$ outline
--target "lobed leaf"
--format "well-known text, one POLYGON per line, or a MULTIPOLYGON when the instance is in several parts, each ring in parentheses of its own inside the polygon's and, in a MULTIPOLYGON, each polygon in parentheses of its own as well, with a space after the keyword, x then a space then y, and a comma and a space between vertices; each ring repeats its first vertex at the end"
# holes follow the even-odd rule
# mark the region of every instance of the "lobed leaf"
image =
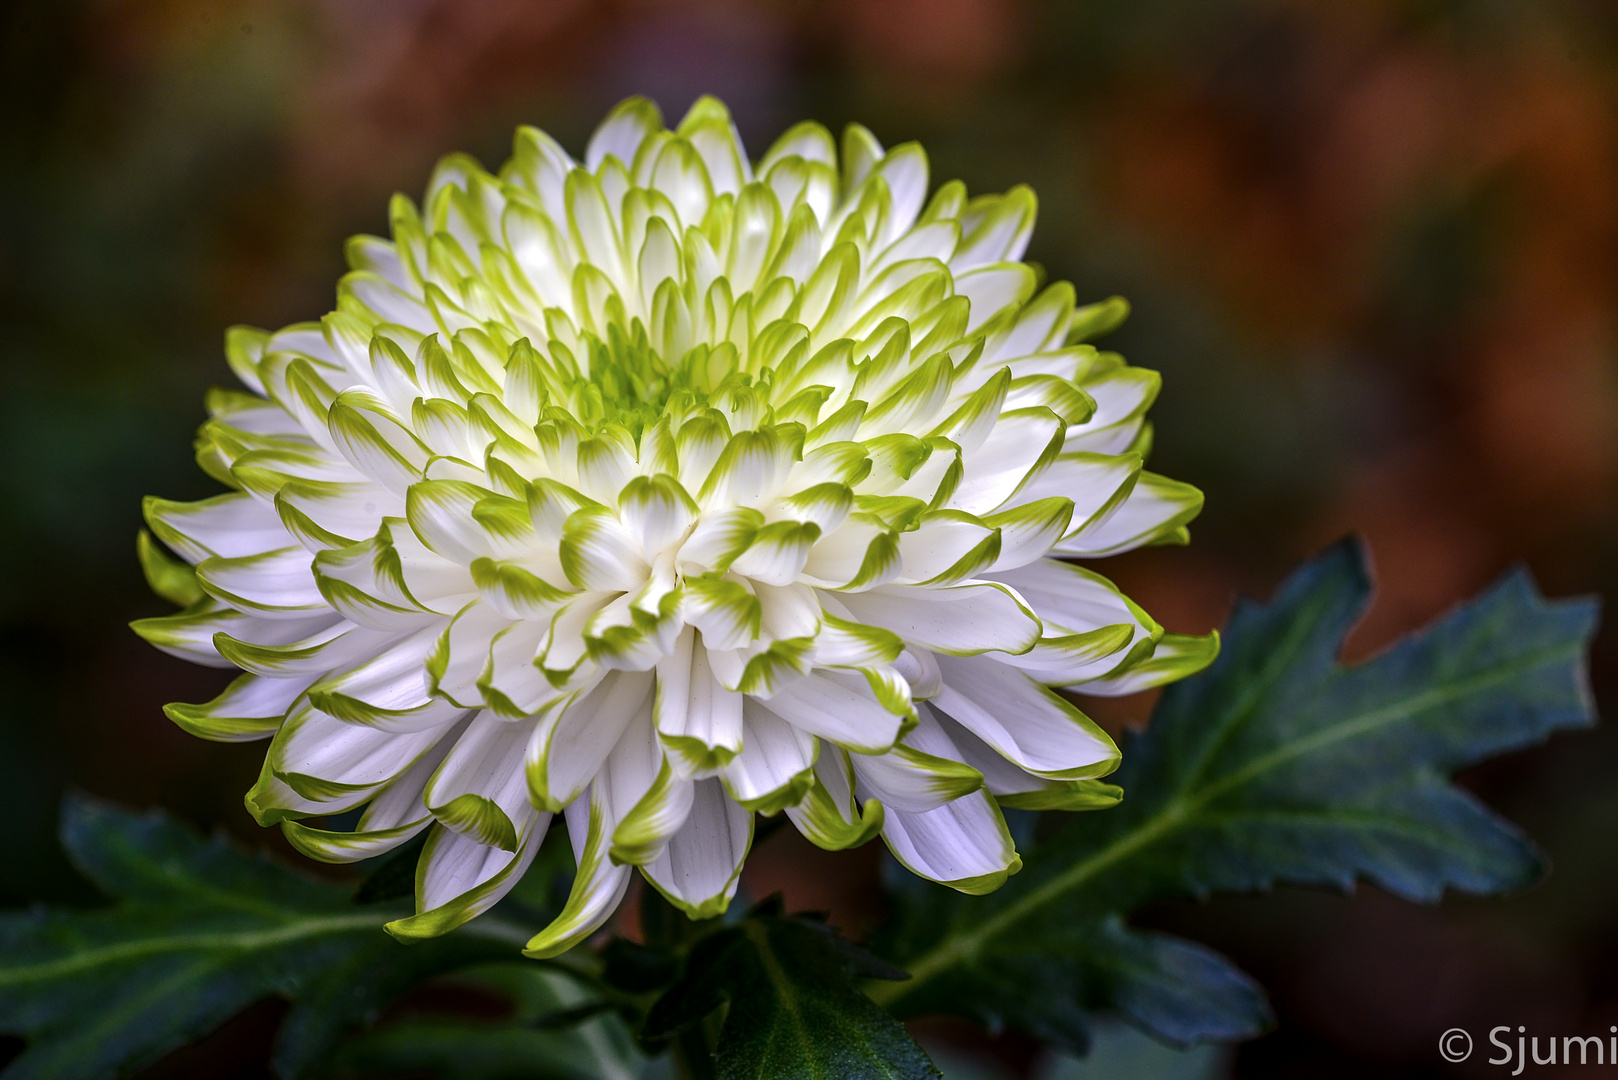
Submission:
POLYGON ((910 982, 875 987, 872 995, 902 1016, 943 1011, 970 1015, 993 1027, 1015 1024, 1061 1046, 1083 1050, 1088 1009, 1114 1008, 1136 1025, 1173 1044, 1251 1037, 1271 1022, 1262 990, 1227 961, 1202 947, 1127 927, 1126 914, 1155 899, 1259 890, 1284 883, 1350 888, 1361 878, 1412 901, 1433 902, 1449 888, 1482 894, 1520 889, 1541 874, 1542 858, 1522 834, 1448 779, 1459 770, 1594 718, 1582 663, 1598 616, 1594 601, 1546 602, 1523 571, 1512 574, 1487 594, 1366 663, 1346 668, 1336 656, 1371 592, 1359 545, 1346 541, 1295 573, 1268 607, 1242 602, 1232 617, 1221 657, 1206 673, 1169 688, 1145 733, 1128 741, 1116 780, 1127 793, 1120 808, 1078 820, 1024 854, 1024 871, 991 897, 966 898, 903 875, 894 875, 896 917, 879 950, 912 973, 910 982))
POLYGON ((658 999, 648 1015, 641 1036, 649 1040, 665 1039, 700 1021, 725 1001, 729 1004, 715 1054, 719 1080, 936 1080, 938 1071, 895 1019, 876 1005, 859 989, 860 978, 903 978, 903 973, 890 968, 812 918, 756 913, 737 925, 716 931, 697 944, 687 960, 684 975, 658 999))
POLYGON ((401 913, 388 905, 356 907, 347 888, 303 878, 264 857, 246 854, 219 837, 208 839, 159 813, 132 814, 86 797, 70 797, 64 808, 62 843, 79 868, 116 903, 91 912, 48 909, 0 915, 0 1031, 24 1036, 28 1047, 4 1071, 5 1080, 91 1080, 128 1074, 199 1037, 259 999, 277 994, 293 1001, 274 1048, 273 1066, 284 1077, 302 1076, 319 1065, 347 1030, 371 1020, 402 991, 433 974, 514 952, 524 935, 503 936, 500 922, 413 947, 401 946, 382 932, 382 922, 401 913))

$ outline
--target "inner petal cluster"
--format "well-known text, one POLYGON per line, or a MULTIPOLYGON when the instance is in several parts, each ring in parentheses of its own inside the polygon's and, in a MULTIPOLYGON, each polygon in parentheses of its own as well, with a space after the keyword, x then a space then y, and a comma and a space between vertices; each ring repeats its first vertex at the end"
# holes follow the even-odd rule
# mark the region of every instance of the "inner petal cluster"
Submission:
POLYGON ((185 610, 135 626, 160 649, 244 673, 214 702, 168 707, 173 720, 207 739, 271 739, 248 809, 319 860, 368 859, 427 831, 414 915, 388 927, 401 938, 440 934, 491 906, 525 871, 559 813, 579 867, 567 909, 529 944, 534 956, 571 948, 609 918, 635 870, 695 918, 720 913, 734 894, 757 814, 783 813, 811 842, 837 850, 880 836, 911 871, 971 893, 993 889, 1020 865, 999 808, 1090 809, 1116 802, 1114 743, 1053 687, 1119 695, 1181 677, 1211 661, 1216 640, 1170 636, 1101 576, 1065 561, 1183 539, 1201 495, 1142 469, 1157 378, 1083 342, 1120 317, 1116 302, 1079 308, 1068 284, 1045 287, 1022 259, 1036 208, 1029 190, 969 199, 958 181, 929 194, 927 159, 914 143, 886 150, 857 125, 837 145, 820 125, 799 124, 751 163, 722 104, 705 98, 671 132, 649 103, 633 98, 608 116, 577 163, 544 133, 524 127, 498 176, 457 155, 439 164, 421 208, 396 197, 390 239, 355 237, 332 314, 273 333, 233 329, 226 354, 245 391, 213 391, 197 446, 201 467, 234 491, 193 504, 147 500, 149 528, 183 563, 144 543, 149 577, 185 610), (354 829, 336 832, 320 820, 361 806, 354 829))

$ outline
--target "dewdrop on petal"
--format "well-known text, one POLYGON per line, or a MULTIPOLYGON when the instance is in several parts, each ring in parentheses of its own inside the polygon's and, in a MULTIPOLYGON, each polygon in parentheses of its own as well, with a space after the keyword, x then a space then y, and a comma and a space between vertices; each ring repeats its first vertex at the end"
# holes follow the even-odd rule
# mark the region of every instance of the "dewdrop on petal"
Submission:
POLYGON ((1117 695, 1180 678, 1212 660, 1216 639, 1170 636, 1104 578, 1063 561, 1182 539, 1202 500, 1193 488, 1141 470, 1157 376, 1079 342, 1115 309, 1075 307, 1070 285, 1044 287, 1021 261, 1036 209, 1028 189, 970 199, 957 181, 929 195, 927 158, 915 143, 887 150, 853 125, 839 147, 819 124, 798 124, 752 163, 722 103, 703 98, 671 132, 650 103, 633 98, 614 109, 577 163, 543 132, 524 127, 498 176, 457 155, 439 164, 421 207, 396 197, 390 239, 355 237, 333 314, 272 333, 233 329, 226 354, 244 390, 214 390, 197 444, 200 466, 234 491, 192 504, 148 499, 146 521, 182 564, 143 537, 142 557, 155 588, 185 610, 135 624, 147 641, 189 660, 244 671, 215 701, 166 709, 185 730, 220 741, 271 740, 248 808, 316 860, 370 859, 427 830, 413 915, 388 925, 401 939, 440 935, 492 906, 525 872, 549 828, 566 828, 579 868, 566 910, 528 944, 531 956, 553 955, 585 939, 611 915, 636 871, 694 919, 721 913, 735 892, 757 814, 783 813, 814 844, 840 850, 879 835, 911 871, 969 893, 992 891, 1020 866, 1000 808, 1086 809, 1116 802, 1114 742, 1051 687, 1117 695), (364 806, 349 833, 305 823, 364 806))

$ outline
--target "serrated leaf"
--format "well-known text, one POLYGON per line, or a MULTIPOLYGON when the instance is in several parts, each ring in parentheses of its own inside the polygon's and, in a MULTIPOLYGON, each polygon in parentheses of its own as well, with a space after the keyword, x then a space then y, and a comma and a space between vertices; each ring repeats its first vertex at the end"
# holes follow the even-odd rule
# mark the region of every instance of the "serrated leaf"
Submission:
POLYGON ((859 979, 903 976, 839 936, 824 924, 809 918, 756 913, 737 925, 714 932, 692 948, 683 976, 651 1007, 641 1036, 648 1040, 665 1039, 704 1018, 723 1002, 729 1002, 715 1057, 719 1080, 936 1080, 939 1073, 901 1025, 859 990, 859 979))
POLYGON ((1226 961, 1204 948, 1125 926, 1126 915, 1150 900, 1258 890, 1283 882, 1349 888, 1363 878, 1409 900, 1432 902, 1449 888, 1487 895, 1522 887, 1540 875, 1542 861, 1527 838, 1447 779, 1459 770, 1593 720, 1583 661, 1598 616, 1594 601, 1546 602, 1521 571, 1426 631, 1355 667, 1336 661, 1344 638, 1369 600, 1370 584, 1359 545, 1347 541, 1301 569, 1267 607, 1243 602, 1233 614, 1222 656, 1206 673, 1168 689, 1145 734, 1128 741, 1116 780, 1128 794, 1118 809, 1082 817, 1024 855, 1024 871, 991 897, 970 898, 895 875, 896 917, 881 950, 912 973, 911 982, 875 987, 872 994, 902 1016, 934 1012, 967 1013, 994 1027, 1009 1023, 1082 1052, 1087 1009, 1110 1008, 1167 1042, 1182 1043, 1251 1037, 1270 1022, 1262 991, 1226 961))
POLYGON ((5 1080, 91 1080, 124 1075, 199 1037, 260 998, 280 994, 293 1002, 277 1040, 272 1063, 280 1076, 299 1077, 318 1065, 347 1030, 372 1019, 402 991, 427 976, 497 956, 510 956, 523 935, 502 935, 499 922, 416 946, 402 946, 382 932, 382 923, 402 912, 386 905, 355 907, 346 888, 301 877, 262 856, 246 854, 219 836, 207 839, 160 813, 135 814, 80 796, 65 803, 61 840, 77 866, 116 903, 91 912, 50 909, 0 915, 0 1031, 24 1036, 29 1045, 4 1072, 5 1080))

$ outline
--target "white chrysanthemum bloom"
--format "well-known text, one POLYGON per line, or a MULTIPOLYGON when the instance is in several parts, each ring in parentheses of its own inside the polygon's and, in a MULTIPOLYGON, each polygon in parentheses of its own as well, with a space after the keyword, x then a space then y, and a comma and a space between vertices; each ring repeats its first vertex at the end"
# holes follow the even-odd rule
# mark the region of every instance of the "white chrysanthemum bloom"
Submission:
POLYGON ((911 871, 970 893, 992 890, 1020 865, 999 807, 1087 808, 1116 802, 1114 742, 1051 687, 1114 695, 1166 682, 1208 662, 1215 641, 1170 636, 1101 576, 1060 561, 1178 540, 1202 501, 1196 490, 1141 470, 1157 377, 1077 342, 1116 308, 1075 309, 1069 285, 1046 287, 1021 259, 1036 211, 1028 189, 969 200, 958 181, 927 197, 928 163, 913 143, 885 152, 865 128, 850 127, 840 153, 821 125, 799 124, 751 163, 722 104, 702 99, 673 132, 638 98, 613 111, 578 164, 544 133, 524 128, 498 177, 459 155, 437 167, 423 207, 395 198, 391 240, 356 237, 332 315, 271 334, 236 328, 227 339, 231 367, 250 392, 214 391, 197 446, 203 469, 236 491, 192 504, 148 500, 149 527, 195 571, 141 545, 158 591, 192 606, 136 628, 169 653, 246 672, 212 703, 168 707, 183 728, 218 741, 274 737, 247 806, 317 860, 368 859, 430 829, 416 879, 417 914, 389 925, 398 937, 439 935, 493 905, 526 870, 555 814, 563 814, 579 869, 565 912, 529 944, 531 955, 552 955, 584 939, 612 914, 635 870, 694 918, 720 913, 734 894, 757 814, 782 813, 814 844, 838 850, 878 834, 911 871), (351 832, 301 822, 364 806, 351 832))

